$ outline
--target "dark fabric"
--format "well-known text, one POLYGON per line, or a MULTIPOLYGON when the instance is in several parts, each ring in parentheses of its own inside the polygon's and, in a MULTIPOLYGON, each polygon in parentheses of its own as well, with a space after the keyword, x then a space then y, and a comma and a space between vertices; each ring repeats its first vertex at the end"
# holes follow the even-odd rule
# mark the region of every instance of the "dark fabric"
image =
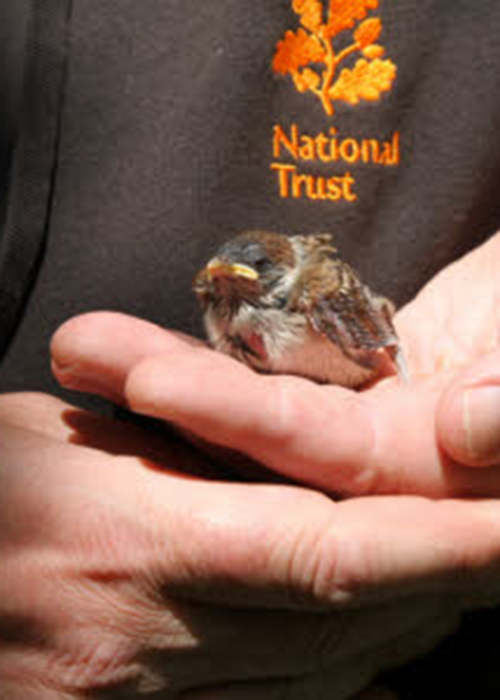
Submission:
POLYGON ((11 181, 9 195, 10 203, 0 244, 0 316, 2 333, 0 337, 0 357, 4 354, 21 315, 41 258, 48 229, 53 182, 55 173, 59 132, 61 101, 67 54, 66 28, 69 16, 69 3, 65 0, 56 0, 35 5, 29 29, 29 48, 22 116, 19 122, 19 137, 16 142, 13 163, 9 168, 11 181))
POLYGON ((10 178, 10 169, 12 154, 17 134, 22 93, 25 50, 27 28, 30 9, 30 0, 3 0, 0 4, 0 231, 3 226, 5 215, 8 185, 10 178))
MULTIPOLYGON (((289 78, 273 74, 271 67, 277 41, 299 24, 289 2, 222 0, 206 4, 187 0, 77 0, 74 4, 57 176, 54 186, 47 252, 21 326, 3 366, 1 388, 55 388, 49 377, 47 350, 50 335, 63 320, 77 312, 106 307, 137 314, 166 325, 199 332, 199 314, 190 287, 191 276, 218 244, 242 228, 258 227, 292 232, 334 231, 341 252, 382 292, 400 303, 410 298, 433 273, 492 233, 499 224, 498 169, 500 83, 498 79, 500 7, 494 0, 474 6, 466 0, 385 1, 379 10, 385 26, 381 41, 399 71, 393 88, 376 103, 364 102, 356 107, 338 102, 333 120, 327 118, 317 99, 297 92, 289 78), (272 169, 272 126, 297 123, 308 133, 327 131, 332 123, 345 135, 389 137, 397 130, 401 133, 401 165, 395 169, 355 165, 349 169, 357 177, 359 198, 356 203, 280 199, 272 169)), ((51 118, 42 112, 33 116, 42 134, 51 118)), ((347 165, 337 163, 329 169, 342 175, 347 165)), ((59 3, 45 2, 46 12, 59 3)), ((57 56, 62 45, 51 47, 57 56)))
MULTIPOLYGON (((0 275, 0 323, 5 341, 11 333, 14 316, 20 321, 1 368, 0 390, 59 390, 50 377, 48 353, 49 338, 60 323, 77 313, 100 308, 121 310, 188 332, 200 332, 199 313, 190 288, 194 273, 220 243, 244 228, 263 228, 294 233, 333 231, 342 254, 377 290, 401 303, 410 299, 433 274, 492 234, 500 225, 499 175, 500 171, 500 3, 496 0, 384 0, 374 15, 383 19, 382 45, 397 67, 395 83, 376 100, 353 105, 339 101, 330 116, 311 92, 298 92, 289 76, 275 75, 272 64, 277 42, 299 25, 290 0, 212 0, 74 0, 71 18, 65 0, 35 2, 39 41, 31 43, 19 154, 9 193, 9 230, 23 243, 20 254, 9 248, 21 266, 7 259, 4 245, 0 275), (337 133, 340 138, 389 140, 400 134, 400 164, 393 167, 363 163, 325 163, 304 158, 296 167, 316 176, 352 177, 357 200, 328 201, 280 196, 274 162, 293 164, 290 154, 273 155, 273 128, 280 125, 288 135, 295 123, 302 134, 337 133)), ((498 698, 498 670, 497 619, 489 615, 450 641, 441 653, 417 666, 420 676, 404 674, 401 681, 407 697, 498 698)))

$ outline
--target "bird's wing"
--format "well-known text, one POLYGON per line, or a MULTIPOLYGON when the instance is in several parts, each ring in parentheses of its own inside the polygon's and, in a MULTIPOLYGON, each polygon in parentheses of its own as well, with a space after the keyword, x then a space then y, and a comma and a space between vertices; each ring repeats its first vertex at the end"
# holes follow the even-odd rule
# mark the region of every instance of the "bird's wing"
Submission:
POLYGON ((400 352, 399 341, 392 320, 394 308, 390 301, 374 293, 360 281, 354 270, 337 258, 324 259, 320 266, 305 268, 299 281, 300 291, 295 298, 296 308, 307 316, 315 330, 325 335, 343 351, 345 355, 360 365, 372 368, 377 361, 375 352, 380 349, 386 349, 397 366, 399 372, 402 376, 406 376, 406 365, 400 352))

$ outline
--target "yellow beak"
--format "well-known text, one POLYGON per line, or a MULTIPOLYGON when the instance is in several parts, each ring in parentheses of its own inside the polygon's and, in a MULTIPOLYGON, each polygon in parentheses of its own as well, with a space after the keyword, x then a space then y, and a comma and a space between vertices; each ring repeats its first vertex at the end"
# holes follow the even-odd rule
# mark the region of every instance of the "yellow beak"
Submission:
POLYGON ((256 280, 259 278, 259 274, 252 268, 243 264, 226 262, 219 259, 215 258, 209 262, 206 268, 206 271, 209 277, 213 278, 225 276, 232 277, 240 277, 251 280, 256 280))

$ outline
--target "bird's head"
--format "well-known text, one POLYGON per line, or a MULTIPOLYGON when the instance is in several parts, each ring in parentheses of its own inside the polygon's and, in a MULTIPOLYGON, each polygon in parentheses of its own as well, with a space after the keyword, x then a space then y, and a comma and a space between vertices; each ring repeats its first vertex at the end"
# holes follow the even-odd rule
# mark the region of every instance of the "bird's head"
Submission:
POLYGON ((203 306, 220 305, 234 312, 243 302, 255 306, 268 303, 283 291, 296 266, 296 259, 293 247, 288 238, 282 234, 259 231, 250 231, 241 234, 223 245, 195 278, 193 288, 203 306))

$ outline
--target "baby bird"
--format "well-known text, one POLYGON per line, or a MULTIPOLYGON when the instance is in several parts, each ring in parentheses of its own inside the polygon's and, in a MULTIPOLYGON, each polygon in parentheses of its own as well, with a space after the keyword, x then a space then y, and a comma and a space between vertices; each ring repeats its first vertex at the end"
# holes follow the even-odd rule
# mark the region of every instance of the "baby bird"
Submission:
POLYGON ((397 372, 404 381, 409 379, 408 369, 392 320, 394 308, 390 301, 376 294, 363 284, 353 269, 340 259, 329 234, 288 237, 282 234, 263 231, 248 231, 225 243, 195 278, 193 287, 201 305, 208 339, 214 348, 236 358, 259 371, 299 375, 318 382, 358 388, 370 380, 397 372))

